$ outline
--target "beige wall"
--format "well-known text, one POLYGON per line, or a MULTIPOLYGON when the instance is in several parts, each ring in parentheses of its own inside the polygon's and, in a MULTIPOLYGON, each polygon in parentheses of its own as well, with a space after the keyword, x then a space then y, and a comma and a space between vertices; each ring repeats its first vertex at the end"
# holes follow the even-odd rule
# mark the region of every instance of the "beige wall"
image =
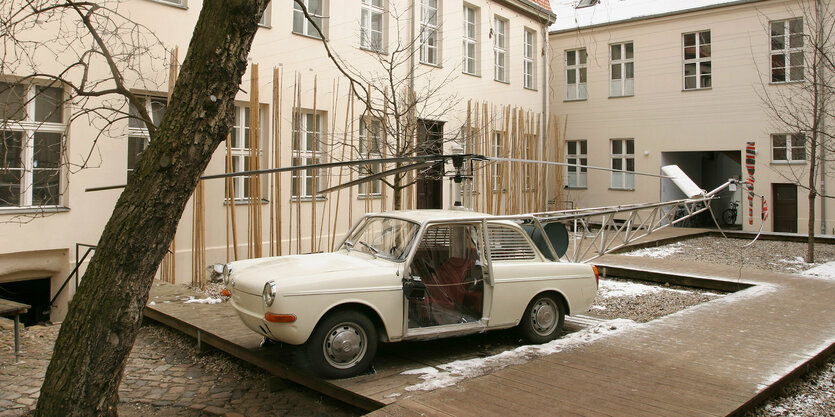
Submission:
MULTIPOLYGON (((442 65, 437 68, 416 63, 416 90, 443 85, 432 97, 438 108, 452 107, 441 115, 428 112, 426 116, 446 121, 446 132, 457 130, 466 120, 467 100, 473 100, 543 112, 547 103, 545 93, 544 58, 537 52, 537 90, 522 88, 522 35, 524 26, 537 30, 539 51, 545 46, 545 27, 538 19, 502 2, 480 0, 467 3, 479 9, 480 76, 461 74, 462 1, 442 0, 442 65), (509 20, 509 83, 494 82, 492 40, 488 36, 494 13, 509 20)), ((84 170, 73 169, 63 175, 61 212, 44 215, 30 210, 0 210, 0 272, 19 263, 15 255, 47 250, 69 250, 62 266, 51 274, 55 293, 74 265, 74 243, 96 243, 119 194, 119 190, 84 192, 85 188, 125 183, 127 167, 127 123, 115 126, 116 133, 94 142, 98 126, 76 121, 70 128, 65 152, 72 164, 79 164, 92 148, 92 157, 84 170)), ((350 119, 346 130, 348 84, 327 58, 320 40, 291 33, 292 23, 292 2, 274 2, 270 6, 270 26, 259 28, 250 53, 251 62, 259 65, 260 102, 267 116, 278 106, 282 116, 280 129, 282 157, 279 166, 291 165, 291 136, 294 77, 301 77, 301 108, 314 108, 314 77, 317 83, 315 105, 318 110, 327 112, 327 136, 349 140, 352 136, 350 119), (280 105, 272 100, 272 71, 277 66, 284 74, 280 105)), ((179 46, 181 63, 200 9, 200 1, 191 1, 183 8, 149 0, 123 2, 120 10, 132 19, 145 25, 169 48, 179 46)), ((331 0, 326 13, 331 47, 347 65, 368 76, 381 69, 378 55, 359 49, 360 0, 331 0)), ((206 181, 206 265, 227 261, 227 207, 224 203, 224 181, 206 181)), ((317 203, 317 230, 322 223, 326 232, 336 223, 336 241, 365 210, 367 201, 358 198, 355 186, 352 194, 345 190, 317 203)), ((192 203, 190 201, 180 222, 176 239, 176 276, 178 282, 191 282, 192 203)), ((167 67, 150 67, 140 78, 132 75, 130 81, 138 91, 164 94, 167 89, 167 67)), ((284 253, 288 253, 289 227, 296 228, 297 205, 292 203, 293 220, 290 220, 290 174, 282 174, 282 196, 274 200, 282 205, 284 253)), ((387 37, 392 43, 398 35, 408 40, 410 12, 406 1, 392 1, 388 11, 404 14, 399 31, 393 13, 387 17, 387 37)), ((247 205, 237 205, 239 254, 247 258, 247 205)), ((309 252, 311 201, 301 202, 302 252, 309 252)), ((207 168, 207 174, 224 172, 225 150, 222 144, 207 168)), ((262 204, 264 253, 269 255, 269 204, 262 204)), ((250 72, 245 75, 236 101, 241 105, 249 103, 250 72)), ((388 201, 372 200, 370 211, 391 209, 391 195, 388 191, 388 201)), ((266 119, 263 135, 271 143, 276 126, 266 119)), ((53 320, 60 320, 66 312, 64 303, 53 310, 53 320)), ((353 118, 355 141, 361 107, 356 101, 357 111, 353 118)), ((396 71, 398 79, 406 76, 409 61, 396 71)), ((329 239, 327 235, 322 238, 323 251, 329 239)), ((269 190, 269 180, 264 178, 264 190, 269 190)), ((275 166, 265 157, 264 167, 275 166)), ((340 181, 334 170, 332 182, 340 181)), ((446 181, 441 189, 448 191, 446 181)))
MULTIPOLYGON (((809 164, 788 165, 771 162, 771 133, 784 133, 773 124, 760 96, 777 96, 791 91, 789 86, 769 83, 769 50, 768 21, 803 16, 795 1, 767 1, 746 5, 734 6, 550 34, 552 81, 551 98, 553 111, 568 117, 566 140, 588 139, 588 164, 609 167, 609 140, 615 138, 635 138, 635 170, 658 174, 660 169, 662 152, 703 151, 738 151, 742 158, 742 177, 747 177, 744 162, 746 141, 756 142, 755 193, 765 195, 773 211, 772 183, 787 183, 799 175, 804 184, 809 164), (682 33, 710 30, 712 39, 712 89, 683 90, 683 66, 682 33), (635 82, 634 97, 609 98, 609 44, 634 41, 635 82), (565 50, 586 47, 588 54, 588 100, 566 101, 565 50)), ((583 207, 659 200, 661 192, 658 178, 636 176, 634 191, 609 190, 609 172, 591 170, 588 175, 588 189, 566 190, 566 198, 583 207)), ((808 228, 808 202, 805 190, 798 188, 798 232, 805 233, 808 228)), ((748 225, 747 198, 742 208, 745 230, 758 230, 760 226, 760 204, 755 200, 754 225, 748 225)), ((833 231, 833 207, 827 207, 827 234, 833 231)), ((728 192, 718 204, 718 215, 727 206, 728 192)), ((764 230, 772 230, 772 217, 765 221, 764 230)), ((698 161, 687 161, 698 166, 698 161)))

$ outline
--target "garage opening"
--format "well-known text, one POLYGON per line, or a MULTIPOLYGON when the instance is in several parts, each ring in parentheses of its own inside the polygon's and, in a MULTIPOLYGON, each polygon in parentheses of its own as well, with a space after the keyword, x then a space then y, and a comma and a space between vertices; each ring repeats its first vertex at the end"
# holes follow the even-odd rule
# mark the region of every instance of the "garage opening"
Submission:
MULTIPOLYGON (((741 151, 693 151, 691 152, 662 152, 661 159, 662 165, 677 165, 701 188, 709 191, 723 184, 730 178, 741 179, 741 151)), ((735 228, 741 228, 742 222, 742 188, 738 186, 736 191, 723 190, 713 202, 711 206, 716 219, 722 227, 735 228), (730 214, 735 210, 736 216, 730 214), (740 204, 734 208, 734 203, 740 204)), ((660 195, 661 201, 666 201, 687 198, 670 179, 662 179, 660 195)), ((693 227, 716 227, 709 211, 705 211, 682 226, 693 227)))
POLYGON ((21 323, 27 326, 37 325, 39 323, 48 322, 50 317, 50 278, 43 278, 41 279, 36 279, 3 283, 0 283, 0 298, 30 305, 31 307, 27 313, 20 316, 21 323))

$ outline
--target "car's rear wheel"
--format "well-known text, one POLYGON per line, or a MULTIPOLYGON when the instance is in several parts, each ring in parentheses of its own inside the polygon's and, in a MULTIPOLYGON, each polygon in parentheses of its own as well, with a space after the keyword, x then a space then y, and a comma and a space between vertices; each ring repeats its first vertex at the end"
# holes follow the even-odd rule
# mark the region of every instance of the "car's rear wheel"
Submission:
POLYGON ((357 375, 367 370, 370 366, 376 353, 377 345, 377 331, 371 320, 363 313, 353 310, 342 310, 328 314, 316 327, 306 344, 307 357, 314 371, 319 375, 330 378, 344 378, 357 375))
POLYGON ((561 301, 551 294, 539 294, 530 302, 526 309, 519 327, 522 334, 525 339, 532 343, 544 343, 552 340, 558 337, 563 328, 565 316, 564 307, 561 301))

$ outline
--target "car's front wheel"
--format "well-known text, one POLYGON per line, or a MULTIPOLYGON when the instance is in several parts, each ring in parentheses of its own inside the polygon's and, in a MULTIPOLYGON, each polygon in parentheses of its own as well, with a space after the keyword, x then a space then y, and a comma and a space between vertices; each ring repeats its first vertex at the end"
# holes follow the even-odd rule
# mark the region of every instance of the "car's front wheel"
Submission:
POLYGON ((519 327, 523 337, 531 343, 544 343, 552 340, 558 337, 563 328, 565 316, 564 307, 561 301, 551 294, 539 294, 530 302, 526 309, 519 327))
POLYGON ((330 313, 317 325, 305 346, 308 359, 313 369, 317 374, 329 378, 344 378, 357 375, 367 370, 370 366, 376 353, 377 345, 377 331, 371 320, 363 313, 353 310, 342 310, 330 313))

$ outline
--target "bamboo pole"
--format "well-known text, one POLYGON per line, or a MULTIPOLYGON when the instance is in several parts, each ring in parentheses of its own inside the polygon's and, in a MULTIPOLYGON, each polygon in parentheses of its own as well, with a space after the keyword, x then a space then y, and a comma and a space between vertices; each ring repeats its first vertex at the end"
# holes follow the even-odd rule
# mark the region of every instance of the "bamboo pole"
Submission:
MULTIPOLYGON (((301 229, 301 218, 302 182, 303 176, 302 171, 296 171, 298 178, 297 176, 296 217, 296 229, 297 237, 296 242, 297 250, 297 254, 301 254, 301 242, 302 238, 301 229)), ((301 111, 301 74, 297 74, 298 78, 296 92, 298 96, 297 99, 296 123, 294 128, 295 130, 294 134, 296 135, 294 139, 297 143, 298 148, 295 148, 298 153, 304 139, 302 138, 301 125, 302 116, 301 111)), ((297 158, 300 163, 302 158, 297 158)))
MULTIPOLYGON (((355 133, 355 97, 349 93, 350 101, 350 143, 351 155, 353 156, 355 133)), ((349 217, 349 224, 353 226, 354 192, 354 187, 349 187, 348 213, 349 217)), ((348 169, 349 177, 349 182, 353 180, 354 169, 348 169)))
MULTIPOLYGON (((284 88, 284 69, 274 68, 273 73, 273 153, 275 156, 273 166, 277 168, 281 165, 281 92, 284 88)), ((282 224, 281 217, 281 209, 284 204, 284 200, 281 194, 281 175, 277 172, 273 174, 273 188, 275 191, 275 211, 273 215, 275 222, 276 249, 275 254, 280 256, 284 254, 283 241, 284 243, 284 235, 281 229, 282 224)))
MULTIPOLYGON (((259 85, 259 69, 258 64, 252 62, 251 67, 250 115, 249 136, 249 149, 250 169, 257 170, 261 169, 261 143, 259 85)), ((261 199, 262 200, 260 175, 256 174, 249 177, 249 217, 248 221, 249 229, 249 248, 248 257, 253 258, 259 258, 263 256, 262 219, 261 199)))
MULTIPOLYGON (((383 124, 385 120, 381 121, 381 130, 380 134, 381 138, 380 149, 381 155, 384 159, 387 155, 388 140, 387 137, 387 130, 383 124)), ((381 189, 380 212, 386 211, 387 197, 387 187, 381 180, 380 185, 381 189)), ((383 105, 384 107, 383 114, 388 116, 388 101, 389 103, 388 94, 388 87, 385 87, 383 105)), ((381 164, 381 171, 385 171, 387 168, 385 164, 381 164)), ((392 94, 396 96, 393 90, 392 94)))
MULTIPOLYGON (((333 150, 336 126, 336 111, 338 103, 338 78, 333 80, 332 91, 332 108, 330 114, 331 120, 330 137, 328 142, 326 155, 328 162, 332 161, 333 150)), ((322 235, 325 230, 325 211, 323 208, 320 221, 318 241, 317 245, 320 251, 322 250, 322 235)), ((327 198, 328 212, 327 210, 328 220, 332 219, 333 211, 333 202, 331 198, 327 198)), ((327 231, 326 235, 328 239, 326 248, 331 248, 330 238, 331 234, 331 222, 327 221, 327 231)), ((332 169, 327 167, 326 182, 326 187, 330 187, 331 181, 332 169)))
MULTIPOLYGON (((346 146, 347 134, 350 118, 350 113, 353 99, 351 93, 351 87, 349 84, 348 89, 348 96, 351 100, 346 103, 346 110, 344 128, 345 136, 342 141, 342 148, 340 160, 345 161, 345 151, 348 146, 346 146)), ((339 207, 341 200, 341 193, 342 189, 341 188, 336 191, 336 211, 333 220, 332 238, 329 250, 333 251, 335 247, 337 224, 340 212, 339 207)), ((338 181, 343 182, 343 167, 340 165, 339 170, 338 181)), ((348 204, 350 209, 353 202, 349 200, 348 204)))
MULTIPOLYGON (((230 177, 227 178, 228 200, 227 210, 229 218, 229 223, 231 223, 231 230, 232 234, 234 261, 239 259, 238 251, 237 230, 237 223, 235 201, 235 189, 234 178, 230 177)), ((226 162, 226 171, 231 173, 233 170, 231 147, 231 139, 228 133, 226 140, 227 155, 226 162)), ((229 236, 227 233, 227 247, 229 243, 229 236)), ((227 261, 229 256, 228 249, 227 250, 227 261)))

